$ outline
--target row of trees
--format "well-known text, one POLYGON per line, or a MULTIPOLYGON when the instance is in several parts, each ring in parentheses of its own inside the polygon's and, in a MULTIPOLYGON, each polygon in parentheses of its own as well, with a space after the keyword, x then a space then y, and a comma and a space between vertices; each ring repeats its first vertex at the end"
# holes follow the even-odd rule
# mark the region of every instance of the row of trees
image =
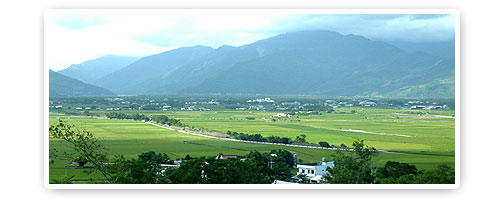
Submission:
POLYGON ((167 117, 169 116, 163 115, 154 115, 151 117, 151 121, 153 121, 159 124, 161 124, 165 125, 165 124, 169 126, 183 126, 183 124, 179 120, 172 118, 167 117))
POLYGON ((116 112, 111 112, 105 114, 107 118, 114 119, 129 119, 136 120, 153 121, 159 124, 171 126, 183 126, 183 124, 179 120, 172 118, 167 117, 169 116, 163 115, 154 115, 150 116, 150 117, 143 114, 133 113, 135 114, 128 114, 116 112))
POLYGON ((276 143, 289 144, 293 142, 293 140, 292 139, 287 137, 271 136, 265 137, 260 134, 250 134, 242 133, 227 131, 227 133, 230 137, 241 140, 252 141, 263 142, 276 143))
POLYGON ((127 114, 119 112, 111 112, 109 113, 105 113, 106 117, 112 119, 127 119, 140 120, 149 121, 150 119, 149 117, 143 114, 133 113, 135 114, 127 114))

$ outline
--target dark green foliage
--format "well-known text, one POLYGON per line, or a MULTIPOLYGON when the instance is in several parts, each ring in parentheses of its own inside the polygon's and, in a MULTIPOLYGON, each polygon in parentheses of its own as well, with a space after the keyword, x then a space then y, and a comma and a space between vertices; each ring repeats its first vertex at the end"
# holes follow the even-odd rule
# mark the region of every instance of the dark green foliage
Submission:
POLYGON ((321 147, 326 147, 326 148, 330 147, 329 143, 324 141, 322 141, 318 143, 321 147))
POLYGON ((264 156, 269 158, 273 162, 272 167, 272 169, 274 173, 273 179, 282 180, 290 180, 290 179, 292 175, 291 171, 294 166, 294 161, 293 154, 285 150, 280 149, 278 150, 273 150, 268 154, 265 153, 264 156), (272 156, 269 154, 274 154, 277 156, 272 156))
POLYGON ((208 158, 204 157, 196 158, 183 162, 179 168, 175 169, 170 169, 166 172, 166 176, 173 184, 195 184, 199 183, 206 184, 267 184, 271 183, 272 170, 263 164, 251 159, 243 161, 234 158, 224 159, 216 159, 212 157, 208 158))
POLYGON ((151 151, 143 153, 137 157, 139 158, 139 159, 144 161, 159 164, 173 164, 173 161, 171 161, 168 155, 163 153, 156 154, 155 152, 151 151))
POLYGON ((290 152, 282 150, 274 150, 268 153, 261 153, 254 150, 245 156, 245 160, 236 159, 236 158, 220 159, 216 160, 214 157, 202 157, 186 160, 181 164, 179 168, 169 168, 164 174, 167 179, 172 183, 183 184, 193 184, 197 183, 212 184, 270 184, 274 179, 287 180, 291 179, 291 170, 293 166, 293 156, 290 152), (270 155, 275 153, 275 156, 270 155))
POLYGON ((84 159, 86 158, 81 157, 77 157, 77 158, 73 160, 73 162, 77 162, 79 166, 80 167, 84 167, 87 162, 88 164, 88 160, 84 159))
POLYGON ((397 178, 387 178, 379 179, 379 182, 383 184, 455 184, 455 172, 454 168, 445 164, 441 164, 436 169, 432 170, 423 170, 416 173, 412 173, 403 175, 397 178))
POLYGON ((383 168, 381 168, 377 169, 377 171, 376 175, 379 180, 380 183, 392 183, 402 176, 411 174, 416 175, 417 175, 418 171, 415 165, 410 165, 406 163, 401 163, 393 161, 387 161, 387 162, 383 168))
POLYGON ((106 117, 107 117, 111 119, 127 119, 140 120, 149 121, 150 119, 150 118, 143 114, 137 114, 139 113, 131 114, 127 114, 119 112, 112 112, 108 113, 105 113, 106 117))
POLYGON ((302 135, 296 136, 296 140, 295 138, 294 142, 301 143, 306 143, 306 139, 305 141, 306 135, 304 134, 300 134, 302 135))
POLYGON ((169 126, 183 126, 183 124, 179 120, 172 118, 167 117, 169 116, 163 115, 153 115, 151 119, 151 121, 153 121, 159 124, 165 124, 169 126))
POLYGON ((272 136, 264 137, 260 134, 250 134, 234 132, 228 131, 227 134, 231 137, 235 138, 235 139, 251 141, 265 142, 276 143, 288 144, 292 143, 292 140, 290 138, 284 137, 272 136))
POLYGON ((161 168, 159 163, 155 162, 149 162, 145 160, 141 159, 137 159, 133 158, 128 160, 123 159, 118 162, 114 163, 112 167, 113 167, 111 171, 113 175, 118 175, 115 177, 115 183, 120 184, 144 184, 167 183, 163 176, 160 175, 163 169, 161 168))
MULTIPOLYGON (((362 141, 355 141, 352 146, 353 146, 352 151, 346 150, 337 150, 334 155, 333 159, 335 166, 334 168, 328 168, 329 176, 324 176, 328 183, 341 184, 367 184, 374 183, 375 178, 374 173, 375 169, 372 163, 371 158, 376 155, 376 151, 374 147, 369 147, 362 141)), ((346 145, 341 145, 340 149, 347 149, 346 145)))
POLYGON ((455 169, 451 166, 449 165, 443 164, 438 166, 436 170, 424 170, 422 174, 420 176, 424 178, 420 179, 421 180, 416 183, 425 184, 454 184, 455 182, 455 169))

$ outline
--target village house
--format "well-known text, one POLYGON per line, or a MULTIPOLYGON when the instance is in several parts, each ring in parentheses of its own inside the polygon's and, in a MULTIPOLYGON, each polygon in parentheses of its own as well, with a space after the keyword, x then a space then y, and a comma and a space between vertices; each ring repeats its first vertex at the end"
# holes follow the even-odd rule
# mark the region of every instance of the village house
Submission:
POLYGON ((335 166, 333 161, 329 162, 326 162, 324 157, 321 163, 320 164, 312 165, 306 165, 298 164, 297 167, 298 170, 297 175, 305 175, 305 181, 312 183, 319 183, 323 181, 323 176, 327 174, 328 174, 327 167, 333 168, 335 166))
POLYGON ((221 153, 219 153, 218 157, 217 155, 215 159, 217 160, 218 159, 222 159, 233 158, 237 158, 237 156, 235 155, 224 155, 221 153))

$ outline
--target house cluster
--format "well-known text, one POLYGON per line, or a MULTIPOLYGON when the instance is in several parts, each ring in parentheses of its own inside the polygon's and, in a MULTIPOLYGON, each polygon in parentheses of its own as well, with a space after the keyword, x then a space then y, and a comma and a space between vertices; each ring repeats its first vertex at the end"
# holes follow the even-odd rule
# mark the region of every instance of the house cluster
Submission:
POLYGON ((188 106, 190 107, 186 108, 181 108, 182 111, 210 111, 211 109, 203 107, 188 106))
MULTIPOLYGON (((88 107, 76 107, 75 110, 103 110, 102 108, 98 107, 90 107, 86 106, 88 107)), ((113 108, 109 109, 111 110, 115 109, 113 108)), ((119 110, 121 108, 115 108, 119 110)), ((105 109, 107 110, 110 108, 105 109)))
POLYGON ((267 97, 263 99, 259 99, 247 100, 247 103, 274 103, 275 101, 270 98, 267 97))
POLYGON ((248 110, 265 110, 266 108, 264 106, 260 105, 255 105, 257 106, 250 106, 248 110))
POLYGON ((360 101, 359 104, 360 106, 371 107, 377 106, 377 103, 376 103, 372 101, 360 101))
POLYGON ((337 105, 340 107, 353 107, 353 104, 352 103, 344 102, 339 102, 337 105))
POLYGON ((334 108, 338 108, 337 102, 333 100, 325 100, 325 102, 323 104, 324 106, 328 106, 334 108))
POLYGON ((103 99, 109 102, 111 102, 115 104, 130 104, 130 101, 124 101, 124 99, 122 98, 107 98, 103 99))
MULTIPOLYGON (((113 111, 116 110, 114 111, 121 110, 132 110, 132 108, 120 107, 109 107, 104 110, 109 111, 113 111)), ((139 109, 141 109, 140 107, 139 109)))
POLYGON ((448 109, 448 106, 447 105, 439 106, 428 106, 418 105, 414 105, 416 106, 411 106, 410 109, 415 110, 437 110, 448 109))
POLYGON ((221 104, 214 99, 210 100, 212 101, 206 102, 185 102, 185 105, 217 105, 221 104))

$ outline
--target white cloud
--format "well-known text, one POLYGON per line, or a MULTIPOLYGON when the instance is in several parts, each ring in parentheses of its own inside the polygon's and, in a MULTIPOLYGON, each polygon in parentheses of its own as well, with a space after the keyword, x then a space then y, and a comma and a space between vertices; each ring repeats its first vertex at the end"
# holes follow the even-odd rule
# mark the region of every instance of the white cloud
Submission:
POLYGON ((335 31, 345 34, 355 34, 362 35, 371 39, 385 40, 427 41, 452 39, 454 35, 454 21, 453 16, 436 16, 416 17, 401 15, 310 15, 276 14, 272 12, 252 12, 237 10, 199 10, 187 12, 182 10, 58 10, 46 14, 45 29, 45 60, 48 67, 56 70, 65 68, 72 64, 76 64, 105 55, 126 55, 145 56, 184 46, 207 45, 215 48, 224 45, 240 46, 282 33, 308 29, 322 29, 335 31), (66 14, 71 16, 65 20, 66 14))
POLYGON ((73 64, 77 64, 87 60, 94 59, 100 56, 109 55, 123 55, 144 56, 159 53, 170 49, 169 48, 156 46, 149 43, 137 41, 130 38, 130 34, 134 31, 128 31, 129 28, 119 25, 97 25, 77 30, 73 30, 50 23, 46 23, 45 27, 45 57, 46 63, 50 69, 58 70, 63 69, 73 64))

